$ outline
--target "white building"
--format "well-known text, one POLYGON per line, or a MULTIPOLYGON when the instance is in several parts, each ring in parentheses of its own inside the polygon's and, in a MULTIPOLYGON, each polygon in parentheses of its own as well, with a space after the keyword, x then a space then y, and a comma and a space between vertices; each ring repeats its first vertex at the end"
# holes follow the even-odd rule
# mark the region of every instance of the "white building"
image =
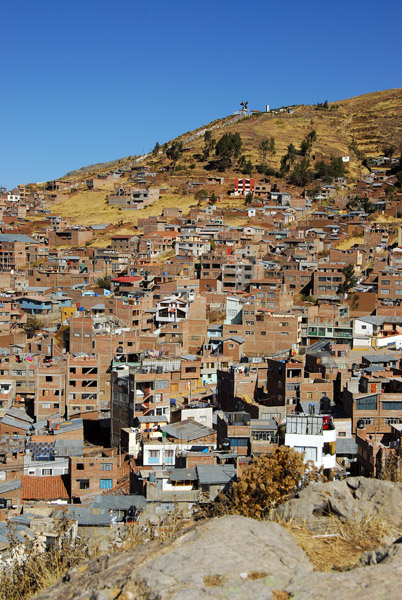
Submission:
POLYGON ((180 321, 186 318, 187 316, 189 306, 187 302, 178 298, 173 296, 161 300, 157 305, 156 310, 156 321, 159 325, 167 323, 175 323, 180 321))
POLYGON ((223 324, 238 324, 242 323, 242 315, 244 300, 240 298, 233 297, 227 296, 226 299, 226 318, 223 324))
POLYGON ((370 348, 373 335, 375 335, 377 328, 376 319, 370 316, 366 316, 362 317, 356 318, 355 317, 353 327, 353 348, 370 348))
POLYGON ((287 416, 286 421, 285 445, 292 448, 301 453, 305 452, 305 460, 312 460, 317 468, 323 467, 324 471, 334 469, 336 464, 335 446, 336 438, 336 430, 331 416, 321 414, 317 415, 297 414, 287 416))
POLYGON ((57 476, 69 474, 69 462, 68 458, 56 458, 50 461, 32 460, 30 455, 24 456, 24 475, 35 476, 57 476))

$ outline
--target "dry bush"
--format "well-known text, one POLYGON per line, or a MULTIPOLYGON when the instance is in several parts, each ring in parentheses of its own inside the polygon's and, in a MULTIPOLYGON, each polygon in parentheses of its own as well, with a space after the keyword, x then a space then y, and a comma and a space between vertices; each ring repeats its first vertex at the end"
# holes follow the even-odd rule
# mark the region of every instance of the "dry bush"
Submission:
POLYGON ((55 583, 72 567, 77 565, 88 557, 88 548, 81 540, 71 541, 66 538, 57 546, 44 552, 33 542, 27 545, 25 554, 23 558, 15 561, 9 566, 3 568, 0 573, 1 600, 20 600, 30 598, 41 590, 55 583))
POLYGON ((207 310, 206 315, 209 323, 212 324, 222 324, 226 317, 226 313, 224 311, 216 310, 207 310))
POLYGON ((175 536, 186 526, 190 525, 191 521, 182 517, 177 510, 166 516, 160 523, 156 524, 148 522, 141 526, 137 524, 127 524, 121 532, 122 534, 120 538, 112 543, 111 551, 123 551, 130 550, 136 547, 157 539, 161 544, 171 539, 175 536))
POLYGON ((400 532, 396 531, 390 522, 378 515, 368 514, 359 519, 353 518, 344 521, 333 515, 327 518, 326 527, 320 534, 315 533, 304 522, 288 521, 280 521, 276 515, 275 520, 292 533, 300 547, 304 550, 317 571, 346 570, 354 567, 364 552, 376 549, 383 543, 386 537, 400 535, 400 532))
MULTIPOLYGON (((60 526, 61 537, 59 544, 45 552, 34 542, 27 544, 25 552, 22 559, 13 561, 8 567, 4 567, 0 572, 1 600, 26 600, 32 597, 40 591, 54 584, 62 578, 70 568, 78 565, 95 556, 100 552, 98 546, 99 540, 95 537, 87 540, 79 539, 72 541, 63 535, 63 527, 66 522, 62 520, 60 526)), ((108 547, 103 549, 103 554, 129 550, 156 539, 162 543, 174 537, 188 522, 176 512, 168 515, 158 524, 147 523, 141 526, 137 524, 124 526, 118 539, 107 538, 108 547)), ((136 586, 135 591, 139 600, 154 600, 157 596, 150 592, 142 582, 135 582, 136 586)), ((11 547, 10 554, 13 555, 13 549, 19 546, 11 526, 9 534, 11 547)))
POLYGON ((239 482, 233 483, 229 491, 225 494, 218 496, 217 501, 206 510, 200 512, 200 516, 223 516, 229 514, 237 514, 257 519, 268 518, 270 510, 289 499, 295 493, 311 482, 323 480, 321 473, 311 461, 304 462, 304 455, 287 446, 281 446, 268 455, 263 455, 253 460, 251 464, 244 470, 243 475, 239 482))
POLYGON ((383 464, 379 470, 379 478, 383 480, 400 483, 402 480, 402 451, 400 447, 390 453, 386 458, 383 464))

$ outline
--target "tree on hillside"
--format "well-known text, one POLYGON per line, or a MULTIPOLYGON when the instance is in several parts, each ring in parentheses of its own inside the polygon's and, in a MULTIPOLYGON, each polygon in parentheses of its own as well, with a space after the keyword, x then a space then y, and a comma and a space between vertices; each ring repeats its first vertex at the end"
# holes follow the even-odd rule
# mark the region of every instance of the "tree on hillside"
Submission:
POLYGON ((216 144, 216 140, 212 137, 212 133, 210 130, 206 130, 204 134, 204 147, 202 155, 202 159, 205 161, 210 155, 210 154, 213 150, 216 144))
POLYGON ((309 155, 311 151, 313 143, 316 141, 317 137, 316 130, 313 130, 308 133, 306 137, 302 140, 300 148, 300 153, 304 156, 309 155))
POLYGON ((375 212, 375 208, 368 198, 364 198, 362 202, 362 207, 364 211, 368 214, 371 214, 375 212))
POLYGON ((238 163, 238 168, 240 169, 241 173, 250 176, 252 176, 253 170, 253 165, 250 159, 248 161, 245 155, 243 155, 239 158, 238 163))
POLYGON ((342 177, 345 175, 345 166, 343 162, 341 157, 332 157, 330 164, 324 161, 317 161, 315 164, 315 168, 314 177, 317 179, 321 179, 327 182, 331 182, 333 178, 342 177))
POLYGON ((288 145, 287 152, 281 159, 281 163, 280 172, 282 176, 289 172, 290 168, 294 163, 296 159, 297 153, 296 147, 292 143, 288 145))
POLYGON ((156 142, 154 147, 152 151, 152 155, 154 156, 158 156, 156 155, 158 154, 161 147, 159 143, 157 142, 156 142))
POLYGON ((337 293, 342 295, 348 293, 350 289, 351 289, 355 286, 357 282, 357 278, 355 275, 354 266, 351 264, 347 264, 342 270, 344 277, 344 281, 340 284, 338 288, 337 293))
POLYGON ((388 143, 384 145, 382 150, 385 157, 387 157, 391 158, 394 154, 396 150, 396 146, 392 144, 388 144, 388 143))
POLYGON ((205 201, 208 197, 208 192, 204 189, 200 189, 196 191, 194 195, 195 200, 197 200, 197 205, 200 206, 202 201, 205 201))
POLYGON ((304 455, 291 448, 285 446, 281 446, 269 455, 263 455, 253 460, 251 464, 244 469, 242 478, 237 482, 232 484, 231 488, 226 494, 219 497, 216 506, 216 512, 228 512, 258 519, 266 517, 271 509, 286 501, 295 493, 313 481, 318 481, 322 479, 321 474, 312 461, 304 461, 304 455))
POLYGON ((290 176, 289 181, 294 185, 301 187, 305 186, 308 182, 312 181, 313 175, 312 171, 309 169, 310 163, 308 158, 304 157, 301 161, 295 164, 294 169, 290 176))
POLYGON ((43 328, 43 323, 37 316, 33 315, 27 318, 27 321, 23 328, 28 337, 28 338, 32 338, 37 331, 41 331, 43 328))
POLYGON ((264 170, 266 163, 266 158, 269 148, 269 142, 268 138, 264 138, 260 143, 258 147, 260 153, 261 159, 261 164, 264 170))
POLYGON ((245 206, 251 205, 253 199, 253 195, 252 192, 248 192, 245 198, 245 206))
POLYGON ((239 156, 242 145, 241 135, 237 132, 235 133, 227 133, 222 136, 216 144, 215 149, 215 154, 218 159, 219 165, 220 170, 224 170, 231 167, 239 156))
POLYGON ((275 147, 275 139, 276 138, 273 137, 269 138, 264 138, 260 143, 258 147, 260 153, 262 170, 263 171, 265 170, 266 162, 266 157, 269 151, 273 156, 276 152, 275 147))
POLYGON ((217 201, 218 199, 214 191, 211 196, 210 195, 209 200, 210 204, 214 205, 217 201))
POLYGON ((111 289, 111 278, 106 275, 97 279, 96 279, 95 283, 98 288, 109 290, 111 289))
POLYGON ((166 156, 174 163, 176 163, 183 151, 183 143, 181 142, 174 141, 166 150, 166 156))

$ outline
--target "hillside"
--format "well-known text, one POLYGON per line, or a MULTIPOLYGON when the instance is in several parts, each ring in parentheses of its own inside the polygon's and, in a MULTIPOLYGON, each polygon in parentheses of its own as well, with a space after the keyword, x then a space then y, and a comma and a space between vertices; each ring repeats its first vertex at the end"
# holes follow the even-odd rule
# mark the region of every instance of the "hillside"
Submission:
MULTIPOLYGON (((64 179, 74 181, 77 191, 55 206, 54 211, 58 214, 88 224, 109 222, 116 224, 120 222, 136 224, 139 217, 159 214, 164 206, 181 206, 185 213, 194 202, 193 192, 187 193, 186 183, 189 179, 196 180, 218 173, 214 167, 212 152, 208 160, 203 161, 201 155, 204 145, 204 132, 210 130, 213 138, 217 140, 225 133, 239 133, 242 140, 241 154, 255 166, 261 163, 261 156, 258 148, 261 140, 274 137, 276 154, 268 153, 266 164, 277 171, 290 143, 299 149, 302 139, 314 128, 318 137, 313 145, 312 154, 321 154, 325 157, 350 155, 348 178, 352 181, 362 173, 362 158, 381 154, 385 146, 392 146, 398 154, 402 145, 402 88, 373 93, 331 103, 326 110, 317 110, 315 106, 295 106, 292 113, 285 112, 255 113, 248 116, 232 115, 180 136, 173 141, 182 142, 184 151, 175 164, 175 169, 162 173, 160 169, 172 167, 172 163, 161 150, 155 155, 149 154, 139 158, 128 157, 70 172, 64 179), (169 187, 169 193, 149 207, 139 211, 128 211, 109 206, 106 201, 106 194, 110 192, 114 185, 107 184, 96 191, 87 191, 85 183, 88 178, 117 167, 123 169, 133 164, 133 160, 138 164, 146 164, 159 173, 151 185, 163 185, 169 187)), ((225 187, 230 187, 230 182, 241 173, 233 168, 220 174, 225 176, 225 187)), ((124 176, 120 182, 128 182, 124 176)))

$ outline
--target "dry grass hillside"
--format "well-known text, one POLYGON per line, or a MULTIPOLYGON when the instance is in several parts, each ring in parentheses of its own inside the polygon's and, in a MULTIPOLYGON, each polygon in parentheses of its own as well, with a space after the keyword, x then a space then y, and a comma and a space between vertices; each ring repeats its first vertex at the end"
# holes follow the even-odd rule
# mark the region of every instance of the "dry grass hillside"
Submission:
MULTIPOLYGON (((123 167, 131 163, 134 157, 127 157, 119 160, 83 168, 68 174, 67 178, 83 183, 79 190, 53 208, 54 212, 82 224, 105 223, 135 225, 140 217, 160 214, 164 206, 180 206, 185 214, 195 202, 193 193, 187 193, 185 187, 188 180, 199 180, 209 174, 216 174, 207 161, 203 162, 200 155, 204 147, 204 132, 209 129, 217 141, 224 133, 237 132, 241 135, 242 145, 241 153, 255 165, 262 163, 258 146, 264 138, 275 138, 276 153, 267 155, 266 164, 276 169, 280 167, 280 160, 291 143, 298 149, 302 140, 312 129, 316 130, 317 138, 313 145, 312 154, 319 153, 326 157, 350 155, 351 159, 348 176, 352 179, 361 173, 363 156, 379 155, 385 146, 393 146, 398 154, 402 145, 402 88, 369 94, 335 102, 329 105, 328 110, 318 110, 313 106, 295 106, 292 115, 286 112, 281 114, 259 113, 245 117, 230 115, 192 132, 188 132, 175 139, 182 142, 185 150, 177 162, 175 171, 169 171, 157 177, 154 184, 168 186, 169 192, 151 206, 139 211, 122 210, 107 204, 106 195, 112 190, 113 184, 106 184, 104 188, 96 191, 85 191, 84 181, 97 173, 104 173, 117 166, 123 167)), ((160 150, 157 156, 147 155, 136 160, 149 164, 155 171, 172 164, 160 150)), ((232 180, 240 174, 238 170, 225 171, 225 190, 231 186, 232 180)), ((230 199, 229 203, 239 204, 239 200, 230 199)), ((229 204, 225 197, 224 204, 229 204)))

